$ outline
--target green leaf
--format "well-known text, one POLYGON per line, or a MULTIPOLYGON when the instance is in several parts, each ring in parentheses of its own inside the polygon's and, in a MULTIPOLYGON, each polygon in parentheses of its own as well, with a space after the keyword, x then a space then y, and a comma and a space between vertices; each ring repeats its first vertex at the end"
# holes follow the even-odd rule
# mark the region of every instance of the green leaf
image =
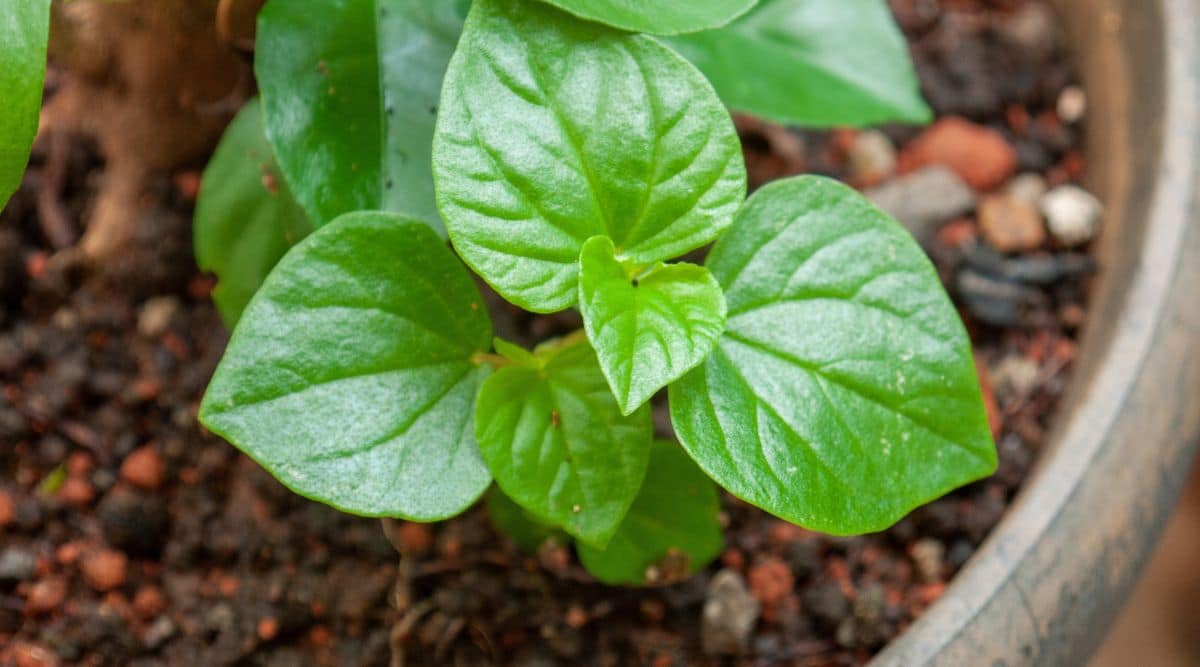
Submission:
POLYGON ((996 457, 973 364, 969 339, 929 260, 902 227, 849 187, 820 177, 798 177, 765 186, 747 202, 730 232, 716 244, 706 263, 727 292, 728 327, 706 362, 670 387, 671 417, 682 443, 706 472, 736 496, 803 527, 835 534, 871 532, 886 528, 917 506, 995 471, 996 457))
POLYGON ((474 440, 473 407, 477 392, 489 369, 471 364, 471 358, 491 345, 490 321, 474 282, 437 235, 422 223, 383 213, 355 213, 324 226, 290 251, 277 265, 245 311, 203 401, 199 415, 203 424, 251 456, 295 492, 351 513, 433 522, 462 512, 484 492, 491 480, 474 440))
POLYGON ((213 298, 227 326, 233 328, 253 295, 274 266, 287 250, 311 232, 312 226, 305 213, 295 201, 280 174, 263 131, 260 104, 253 99, 242 110, 227 129, 205 172, 195 213, 194 240, 197 261, 201 269, 212 272, 219 278, 213 298))
POLYGON ((893 120, 921 124, 931 121, 932 113, 922 99, 905 38, 899 30, 884 0, 762 0, 754 10, 725 28, 671 39, 670 43, 704 72, 729 107, 776 121, 815 127, 877 124, 893 120))
POLYGON ((577 299, 578 260, 582 244, 595 235, 612 237, 621 257, 643 264, 672 258, 712 241, 728 224, 744 196, 746 176, 740 145, 729 116, 703 76, 683 59, 653 39, 583 22, 539 3, 513 0, 478 0, 473 4, 459 47, 448 70, 434 145, 434 170, 439 208, 457 250, 467 263, 509 301, 534 312, 554 312, 571 306, 577 299))
POLYGON ((687 0, 678 2, 656 3, 643 0, 543 0, 583 19, 603 23, 623 30, 661 35, 671 35, 708 30, 722 26, 751 9, 758 0, 687 0))
POLYGON ((427 223, 441 234, 442 225, 434 203, 430 159, 432 137, 443 76, 462 26, 463 2, 414 0, 270 0, 260 15, 256 64, 268 134, 283 171, 297 198, 319 226, 346 212, 377 209, 401 213, 427 223))
POLYGON ((604 550, 582 544, 578 546, 579 557, 589 572, 604 583, 639 585, 650 583, 669 583, 680 580, 702 568, 719 555, 723 546, 722 532, 718 519, 719 499, 714 485, 681 448, 672 443, 659 441, 654 444, 645 481, 636 499, 617 532, 604 550))
POLYGON ((3 93, 3 100, 0 104, 0 211, 19 186, 28 160, 31 146, 37 130, 43 90, 49 25, 50 0, 8 0, 0 14, 0 89, 3 93))
POLYGON ((562 526, 568 534, 599 547, 609 542, 640 488, 647 466, 652 435, 651 413, 645 407, 628 417, 622 416, 602 376, 594 351, 585 341, 572 341, 558 345, 543 346, 536 352, 539 365, 514 365, 498 369, 484 384, 477 401, 476 436, 485 461, 504 493, 544 522, 562 526))
POLYGON ((536 553, 547 540, 554 539, 564 544, 568 543, 566 535, 560 530, 539 520, 510 499, 498 487, 493 487, 485 497, 489 514, 498 531, 512 539, 520 549, 528 553, 536 553))
POLYGON ((726 305, 720 286, 706 268, 684 263, 668 265, 657 263, 647 269, 629 271, 615 258, 613 242, 605 237, 595 237, 584 245, 581 256, 580 291, 579 303, 588 336, 597 352, 603 372, 623 413, 628 414, 648 401, 656 392, 701 363, 711 350, 724 327, 726 305))

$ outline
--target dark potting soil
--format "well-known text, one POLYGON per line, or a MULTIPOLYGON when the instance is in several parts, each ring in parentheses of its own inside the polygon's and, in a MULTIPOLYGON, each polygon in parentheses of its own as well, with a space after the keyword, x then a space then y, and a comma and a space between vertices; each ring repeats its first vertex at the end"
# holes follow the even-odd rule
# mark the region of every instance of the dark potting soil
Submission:
MULTIPOLYGON (((42 220, 49 204, 74 222, 88 209, 103 169, 91 147, 78 141, 56 154, 40 143, 25 183, 0 222, 0 665, 358 665, 843 665, 863 663, 933 603, 1003 514, 1038 453, 1051 411, 1064 386, 1085 314, 1086 255, 1066 252, 1052 234, 1030 240, 1008 215, 981 225, 975 203, 933 221, 927 245, 968 322, 995 426, 1002 465, 996 475, 922 508, 883 534, 838 539, 796 528, 726 496, 727 549, 717 563, 685 583, 645 590, 607 588, 591 582, 568 549, 548 547, 529 557, 494 532, 482 508, 440 525, 390 524, 350 517, 292 495, 238 452, 196 425, 196 405, 228 338, 208 298, 214 280, 198 273, 191 258, 189 223, 197 171, 166 177, 138 227, 139 241, 118 270, 86 273, 53 253, 42 220), (705 653, 736 625, 728 615, 702 621, 706 600, 736 596, 744 585, 762 608, 741 657, 705 653), (1014 237, 1020 248, 1004 255, 988 246, 1014 237)), ((1058 186, 1082 178, 1077 90, 1045 5, 1017 0, 896 0, 892 5, 912 43, 926 95, 942 120, 955 116, 999 134, 1016 163, 996 155, 1000 193, 1019 172, 1058 186)), ((883 133, 791 131, 739 117, 754 185, 800 171, 839 176, 865 188, 895 183, 921 169, 922 129, 884 128, 883 133)), ((552 317, 515 316, 506 336, 531 342, 575 328, 579 323, 569 314, 552 317)), ((996 146, 953 143, 972 160, 996 146)), ((660 406, 656 423, 670 429, 660 406)))

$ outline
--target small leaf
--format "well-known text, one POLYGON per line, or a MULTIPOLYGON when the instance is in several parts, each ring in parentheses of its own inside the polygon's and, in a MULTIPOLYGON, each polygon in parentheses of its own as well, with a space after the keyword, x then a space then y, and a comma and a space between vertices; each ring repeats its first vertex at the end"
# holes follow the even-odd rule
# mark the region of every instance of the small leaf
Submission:
POLYGON ((193 225, 196 258, 201 269, 215 273, 219 280, 212 297, 227 326, 233 328, 251 298, 273 267, 287 250, 311 232, 312 226, 305 213, 295 201, 278 171, 271 149, 265 138, 258 100, 251 100, 228 127, 204 174, 193 225))
POLYGON ((0 14, 0 89, 3 93, 3 100, 0 104, 0 211, 4 208, 12 194, 20 185, 38 125, 46 63, 50 8, 50 0, 8 0, 0 14))
POLYGON ((612 240, 596 236, 585 244, 581 255, 580 306, 588 336, 597 352, 601 367, 623 413, 628 414, 648 401, 656 392, 701 363, 711 350, 724 327, 725 301, 720 286, 706 268, 689 264, 656 265, 631 277, 615 256, 612 240))
POLYGON ((729 312, 726 331, 705 363, 670 387, 671 416, 681 442, 705 471, 734 495, 804 527, 839 535, 883 530, 916 507, 995 470, 996 456, 974 368, 969 339, 929 260, 903 228, 849 187, 818 177, 798 177, 764 186, 747 202, 730 232, 715 245, 707 264, 726 291, 729 312))
POLYGON ((604 583, 634 585, 671 583, 680 580, 702 568, 720 554, 723 545, 722 532, 718 519, 719 499, 714 485, 681 448, 671 442, 654 443, 645 483, 617 532, 604 550, 582 544, 578 546, 579 557, 590 573, 604 583))
POLYGON ((512 362, 532 367, 538 367, 540 363, 534 354, 517 345, 496 337, 493 341, 493 345, 497 353, 506 359, 512 362))
POLYGON ((201 405, 202 423, 244 451, 297 493, 355 514, 429 521, 451 517, 473 504, 491 481, 474 439, 473 405, 488 369, 469 362, 473 355, 490 347, 491 325, 475 284, 442 241, 425 224, 382 213, 355 213, 327 225, 293 248, 277 265, 245 311, 201 405))
POLYGON ((528 553, 535 553, 547 540, 554 539, 565 545, 569 540, 562 531, 539 520, 507 497, 499 488, 494 487, 484 496, 490 517, 497 530, 514 541, 520 549, 528 553))
POLYGON ((448 70, 434 145, 434 169, 439 207, 457 250, 467 263, 509 301, 535 312, 554 312, 571 306, 577 299, 578 258, 583 243, 593 236, 610 236, 623 256, 642 264, 673 258, 713 240, 730 222, 745 193, 746 174, 739 142, 730 118, 709 85, 695 68, 653 39, 583 22, 536 2, 478 0, 473 4, 459 47, 448 70))
POLYGON ((725 28, 667 40, 704 72, 728 106, 772 120, 814 127, 868 125, 897 121, 921 124, 929 122, 933 114, 922 99, 907 44, 884 0, 762 0, 756 8, 725 28))
POLYGON ((442 225, 434 203, 430 161, 432 138, 443 77, 461 29, 464 7, 462 2, 415 0, 270 0, 260 15, 256 61, 268 136, 294 194, 319 226, 344 213, 360 210, 387 210, 418 219, 442 233, 442 225))
POLYGON ((643 0, 543 0, 586 20, 595 21, 628 31, 664 35, 671 35, 712 29, 726 24, 747 11, 756 4, 757 0, 688 0, 680 2, 654 3, 643 0))
POLYGON ((484 383, 477 402, 476 435, 482 454, 504 493, 544 522, 562 526, 569 535, 598 546, 606 544, 627 512, 643 481, 653 433, 649 409, 644 408, 627 417, 622 416, 601 374, 593 349, 583 341, 541 347, 536 351, 541 367, 511 366, 499 369, 484 383))

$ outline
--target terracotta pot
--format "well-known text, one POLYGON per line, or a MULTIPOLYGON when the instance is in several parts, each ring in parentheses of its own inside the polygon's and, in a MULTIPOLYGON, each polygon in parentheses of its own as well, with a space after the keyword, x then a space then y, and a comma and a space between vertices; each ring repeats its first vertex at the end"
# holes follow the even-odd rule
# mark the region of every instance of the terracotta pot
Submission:
POLYGON ((1058 412, 1048 448, 1011 511, 936 605, 875 660, 877 665, 1083 665, 1106 634, 1156 544, 1191 467, 1200 432, 1200 40, 1200 0, 1058 0, 1089 96, 1088 160, 1091 186, 1106 202, 1107 216, 1099 253, 1103 273, 1094 290, 1088 328, 1068 398, 1058 412))

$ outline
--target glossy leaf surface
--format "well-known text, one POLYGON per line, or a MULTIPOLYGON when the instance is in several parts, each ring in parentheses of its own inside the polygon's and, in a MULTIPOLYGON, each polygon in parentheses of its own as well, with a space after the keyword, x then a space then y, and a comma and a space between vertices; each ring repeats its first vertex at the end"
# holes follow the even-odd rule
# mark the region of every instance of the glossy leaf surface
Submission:
POLYGON ((414 0, 270 0, 260 15, 256 61, 268 135, 283 172, 297 197, 318 226, 342 214, 359 210, 385 210, 413 217, 441 232, 442 225, 434 204, 430 159, 432 138, 443 77, 460 32, 465 9, 462 2, 414 0))
POLYGON ((544 0, 581 18, 602 23, 625 30, 660 35, 678 34, 711 29, 724 25, 753 7, 757 0, 688 0, 673 2, 647 2, 643 0, 544 0))
POLYGON ((633 274, 616 259, 612 241, 606 237, 595 237, 585 244, 581 255, 580 294, 579 304, 589 338, 596 351, 606 379, 623 412, 627 414, 646 403, 656 392, 702 362, 722 332, 725 318, 725 301, 719 284, 705 268, 685 263, 666 265, 658 262, 647 269, 633 269, 633 274))
POLYGON ((571 341, 564 345, 550 344, 537 351, 538 365, 515 364, 498 370, 484 383, 477 403, 476 434, 483 456, 504 493, 539 519, 562 527, 567 533, 587 543, 603 547, 613 535, 640 488, 648 462, 652 433, 650 411, 645 408, 623 417, 601 373, 595 354, 586 341, 571 341))
POLYGON ((50 0, 7 0, 0 12, 0 89, 2 96, 0 103, 0 210, 4 207, 21 182, 38 126, 46 64, 50 9, 50 0))
POLYGON ((933 115, 921 96, 907 44, 884 0, 762 0, 754 10, 724 28, 675 38, 667 41, 704 72, 728 106, 772 120, 814 127, 878 124, 893 121, 927 123, 933 115))
POLYGON ((297 493, 351 513, 429 521, 447 518, 464 510, 484 492, 491 480, 474 439, 474 400, 489 369, 471 363, 472 356, 490 346, 492 329, 480 295, 468 273, 434 232, 421 223, 382 213, 349 214, 315 232, 289 252, 274 269, 244 313, 201 406, 201 422, 245 452, 297 493))
POLYGON ((671 415, 681 442, 710 476, 732 493, 780 517, 811 529, 837 534, 872 532, 888 527, 912 509, 995 470, 996 456, 978 385, 968 337, 929 260, 903 228, 849 187, 820 177, 798 177, 765 186, 748 201, 730 232, 715 246, 706 264, 725 289, 729 309, 726 331, 705 363, 670 387, 671 415))
POLYGON ((281 257, 313 229, 303 209, 295 201, 280 174, 263 130, 259 103, 255 100, 247 104, 230 125, 204 173, 193 225, 196 258, 201 269, 213 272, 219 280, 212 296, 227 326, 232 329, 252 296, 281 257))
POLYGON ((535 312, 554 312, 571 306, 577 299, 578 258, 583 243, 594 236, 610 236, 622 258, 644 264, 669 259, 712 241, 728 224, 744 196, 746 175, 738 139, 729 116, 701 73, 653 38, 625 33, 582 21, 540 3, 515 0, 477 0, 447 74, 434 146, 434 168, 439 207, 453 241, 462 258, 509 301, 535 312))
POLYGON ((656 442, 652 449, 649 467, 642 488, 616 534, 604 550, 581 544, 578 549, 580 559, 591 574, 605 583, 637 585, 678 581, 702 568, 720 554, 723 544, 722 533, 718 518, 720 508, 716 487, 679 446, 668 442, 656 442))

